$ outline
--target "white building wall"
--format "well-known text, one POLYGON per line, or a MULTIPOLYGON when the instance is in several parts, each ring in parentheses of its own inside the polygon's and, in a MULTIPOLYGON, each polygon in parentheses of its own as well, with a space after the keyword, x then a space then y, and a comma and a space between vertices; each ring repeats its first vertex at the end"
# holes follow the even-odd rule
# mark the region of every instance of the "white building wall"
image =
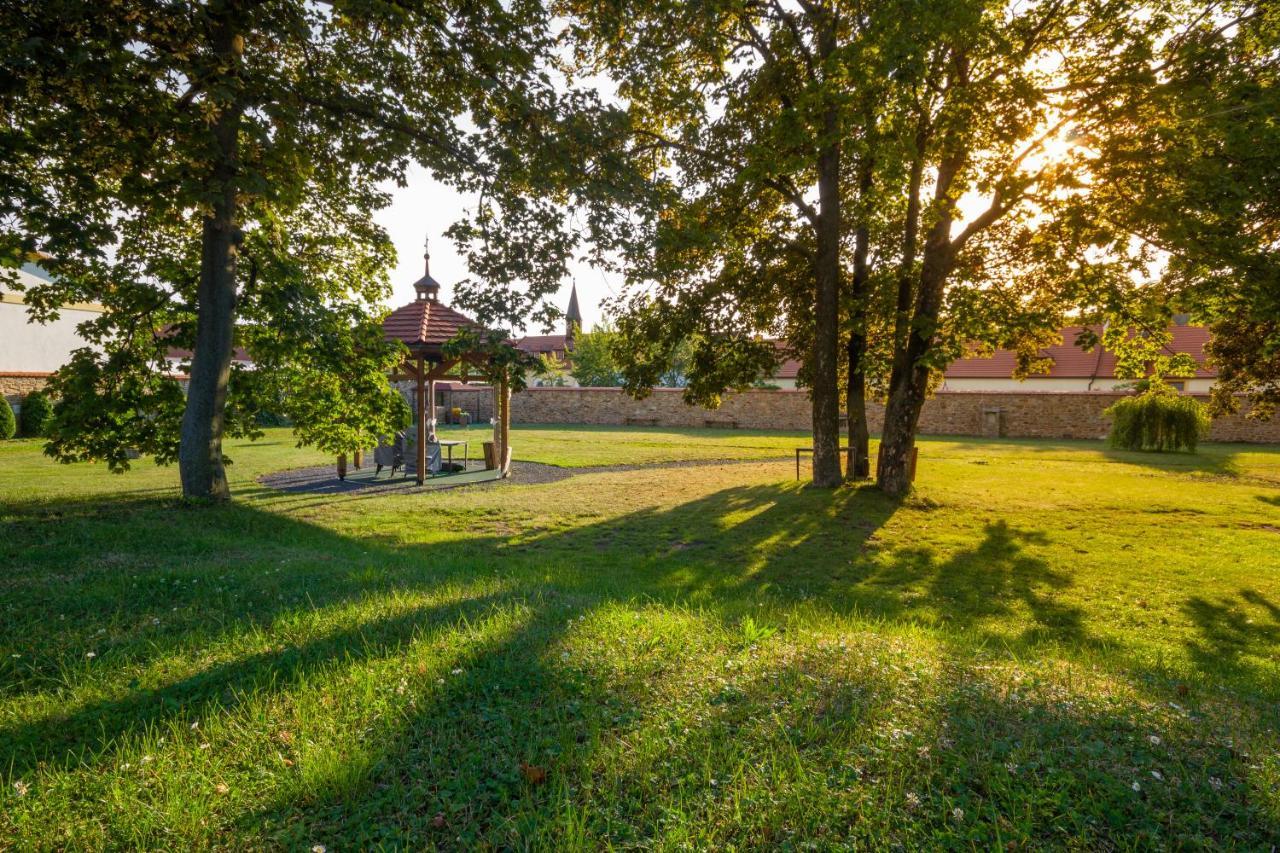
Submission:
MULTIPOLYGON (((46 324, 31 322, 20 292, 0 292, 0 373, 52 373, 69 361, 71 352, 84 346, 86 342, 77 332, 78 324, 93 319, 102 313, 101 307, 90 305, 74 305, 60 310, 58 319, 46 324)), ((26 286, 40 283, 40 279, 25 270, 19 270, 18 277, 26 286)))

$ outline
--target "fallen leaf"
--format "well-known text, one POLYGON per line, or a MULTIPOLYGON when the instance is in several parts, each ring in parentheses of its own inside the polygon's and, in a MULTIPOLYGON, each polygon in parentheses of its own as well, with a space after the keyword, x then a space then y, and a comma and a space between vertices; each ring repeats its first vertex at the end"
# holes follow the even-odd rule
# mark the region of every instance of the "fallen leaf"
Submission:
POLYGON ((447 822, 444 813, 440 812, 435 815, 432 820, 431 823, 434 828, 439 829, 444 828, 447 822))
POLYGON ((546 781, 547 775, 546 769, 539 766, 526 764, 522 762, 520 766, 521 771, 525 779, 529 784, 536 785, 542 784, 546 781))

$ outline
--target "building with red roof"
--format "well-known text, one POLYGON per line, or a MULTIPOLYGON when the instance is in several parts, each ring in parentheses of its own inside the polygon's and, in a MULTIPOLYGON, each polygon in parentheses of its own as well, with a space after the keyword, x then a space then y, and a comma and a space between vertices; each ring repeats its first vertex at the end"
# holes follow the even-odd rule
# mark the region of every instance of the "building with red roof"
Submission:
MULTIPOLYGON (((1116 356, 1100 344, 1089 352, 1074 344, 1085 327, 1073 326, 1061 329, 1062 343, 1044 348, 1041 354, 1053 362, 1047 373, 1036 374, 1021 380, 1013 378, 1016 361, 1015 352, 1008 350, 996 350, 991 356, 974 356, 956 360, 946 369, 942 390, 957 391, 1041 391, 1064 392, 1110 391, 1127 381, 1116 375, 1116 356)), ((1167 347, 1170 354, 1186 353, 1196 361, 1198 368, 1194 377, 1169 381, 1175 388, 1192 393, 1207 393, 1216 376, 1214 369, 1207 364, 1205 350, 1211 334, 1207 328, 1176 321, 1169 329, 1172 339, 1167 347)), ((1089 329, 1100 337, 1104 327, 1094 326, 1089 329)))
MULTIPOLYGON (((956 360, 946 370, 941 391, 1034 391, 1067 392, 1110 391, 1126 381, 1116 376, 1116 356, 1099 344, 1089 352, 1074 344, 1084 326, 1070 326, 1061 330, 1062 342, 1042 349, 1041 354, 1054 362, 1047 373, 1033 375, 1021 380, 1014 378, 1016 355, 1012 350, 997 350, 989 356, 976 355, 956 360)), ((1206 327, 1188 324, 1182 317, 1169 328, 1172 339, 1167 348, 1170 354, 1186 353, 1196 361, 1198 368, 1194 377, 1169 381, 1175 388, 1191 393, 1208 393, 1217 373, 1207 362, 1205 348, 1211 335, 1206 327)), ((778 341, 780 364, 766 383, 782 388, 795 388, 800 361, 786 352, 785 343, 778 341)), ((1093 326, 1089 329, 1100 337, 1104 327, 1093 326)))

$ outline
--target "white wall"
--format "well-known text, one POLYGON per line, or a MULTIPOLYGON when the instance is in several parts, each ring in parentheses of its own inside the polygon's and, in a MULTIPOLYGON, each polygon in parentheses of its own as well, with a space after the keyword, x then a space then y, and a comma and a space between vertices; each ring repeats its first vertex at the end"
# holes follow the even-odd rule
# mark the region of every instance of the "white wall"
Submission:
MULTIPOLYGON (((73 350, 83 347, 86 343, 77 332, 77 326, 83 321, 95 318, 101 314, 100 306, 78 305, 60 310, 60 318, 47 324, 30 322, 21 293, 6 292, 0 293, 0 373, 52 373, 68 361, 73 350)), ((20 270, 17 275, 23 283, 29 285, 39 283, 40 279, 25 270, 20 270)))

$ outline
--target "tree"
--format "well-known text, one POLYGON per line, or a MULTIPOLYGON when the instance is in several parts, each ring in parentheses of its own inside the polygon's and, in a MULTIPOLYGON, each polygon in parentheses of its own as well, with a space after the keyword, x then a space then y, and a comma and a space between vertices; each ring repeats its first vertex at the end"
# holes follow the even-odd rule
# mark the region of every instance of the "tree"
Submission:
MULTIPOLYGON (((889 74, 871 18, 892 14, 893 3, 846 4, 837 2, 768 3, 584 2, 566 0, 559 8, 569 16, 583 64, 616 80, 627 107, 628 155, 650 182, 650 193, 634 200, 650 204, 637 225, 616 237, 633 287, 615 306, 627 389, 639 394, 656 385, 682 341, 691 341, 686 401, 715 406, 724 390, 745 388, 776 363, 777 352, 767 338, 781 335, 790 324, 804 327, 802 348, 813 409, 814 485, 833 486, 840 482, 839 428, 841 300, 845 277, 845 245, 852 233, 845 209, 852 176, 869 172, 863 122, 879 80, 889 74)), ((854 250, 855 264, 864 274, 868 236, 854 250)), ((857 434, 863 463, 866 455, 865 417, 857 434)), ((852 278, 855 292, 867 285, 869 277, 859 273, 852 278)), ((855 313, 865 306, 862 292, 848 302, 855 313)))
POLYGON ((12 408, 6 399, 0 396, 0 440, 13 438, 17 431, 17 422, 12 408))
POLYGON ((1151 44, 1168 29, 1168 17, 1138 3, 1082 1, 1020 5, 960 1, 913 8, 901 17, 916 46, 893 79, 892 123, 903 130, 896 142, 903 168, 880 185, 902 212, 889 232, 896 247, 897 292, 893 302, 892 357, 877 481, 881 489, 896 496, 909 490, 908 467, 921 408, 939 371, 967 347, 1007 346, 1017 350, 1021 374, 1036 369, 1039 350, 1069 315, 1081 319, 1114 309, 1130 285, 1131 262, 1098 257, 1106 242, 1087 213, 1092 188, 1081 154, 1070 142, 1104 115, 1109 100, 1142 66, 1151 44), (1106 85, 1082 87, 1075 84, 1105 68, 1112 72, 1106 85))
POLYGON ((46 435, 52 418, 52 410, 47 396, 39 390, 33 390, 23 397, 21 409, 21 433, 27 437, 42 437, 46 435))
POLYGON ((587 387, 618 387, 621 383, 621 375, 615 360, 615 348, 618 344, 618 334, 608 326, 595 325, 590 332, 580 332, 575 336, 570 369, 573 376, 579 385, 587 387))
POLYGON ((563 387, 566 383, 566 376, 569 372, 567 364, 553 353, 543 353, 538 356, 534 371, 538 378, 538 385, 542 387, 563 387))
MULTIPOLYGON (((1270 417, 1280 402, 1280 125, 1275 118, 1280 106, 1280 8, 1260 2, 1233 2, 1187 10, 1172 36, 1161 42, 1131 85, 1119 88, 1107 114, 1089 129, 1088 148, 1098 187, 1091 197, 1091 213, 1113 236, 1114 250, 1147 260, 1151 271, 1144 293, 1164 311, 1181 310, 1210 325, 1214 336, 1206 349, 1218 373, 1210 405, 1216 415, 1237 411, 1241 397, 1251 401, 1250 416, 1270 417)), ((1101 69, 1081 87, 1107 86, 1121 69, 1101 69)))
POLYGON ((547 13, 537 2, 311 3, 300 0, 223 0, 178 6, 129 0, 107 6, 82 0, 16 1, 0 9, 0 116, 0 263, 12 267, 37 248, 47 253, 54 280, 30 289, 26 299, 36 319, 47 320, 69 301, 97 300, 107 311, 81 330, 97 347, 80 350, 50 386, 59 399, 47 451, 60 460, 103 459, 116 471, 126 468, 130 447, 179 464, 184 496, 226 499, 223 436, 254 434, 254 413, 267 403, 295 417, 301 440, 340 453, 391 429, 399 411, 383 378, 400 356, 378 333, 376 306, 388 293, 385 271, 393 250, 370 214, 387 200, 380 183, 402 180, 409 159, 418 159, 438 178, 487 195, 480 213, 488 238, 504 231, 508 251, 528 250, 532 234, 545 234, 545 246, 505 269, 496 250, 490 273, 548 278, 563 268, 565 241, 542 220, 548 208, 538 193, 565 171, 546 165, 563 151, 556 138, 566 98, 555 91, 544 67, 551 43, 547 13), (166 354, 172 346, 192 350, 185 398, 166 354), (232 364, 237 345, 253 358, 252 370, 232 364))

